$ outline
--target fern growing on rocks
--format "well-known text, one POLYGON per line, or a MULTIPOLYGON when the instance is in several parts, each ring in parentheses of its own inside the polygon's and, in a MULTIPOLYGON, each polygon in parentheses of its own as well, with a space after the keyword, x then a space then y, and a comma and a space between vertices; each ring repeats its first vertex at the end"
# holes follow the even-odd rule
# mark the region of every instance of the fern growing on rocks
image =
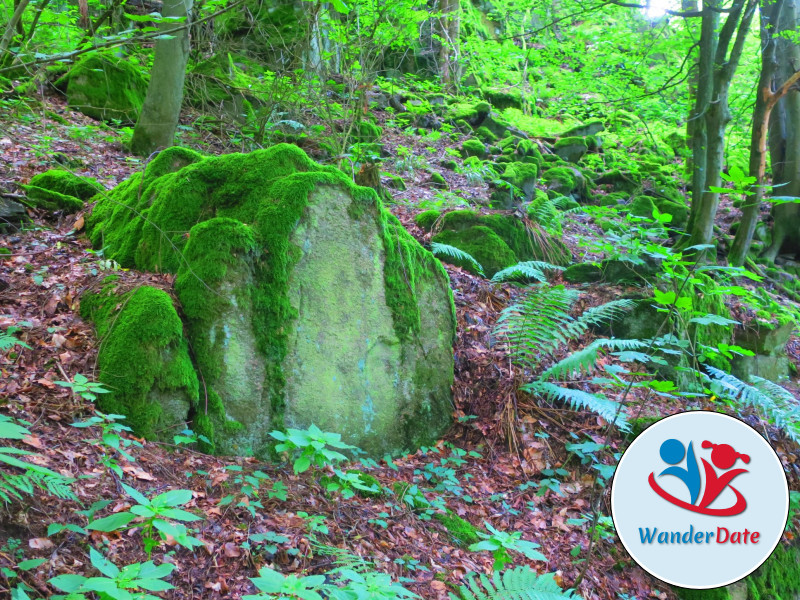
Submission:
POLYGON ((472 266, 476 272, 482 276, 484 275, 483 268, 473 256, 451 245, 435 242, 431 242, 431 251, 433 255, 439 257, 443 256, 451 259, 459 263, 466 263, 472 266))
POLYGON ((524 261, 498 271, 490 280, 494 283, 499 283, 511 281, 529 282, 534 281, 544 283, 548 282, 544 271, 562 271, 566 268, 543 261, 524 261))
POLYGON ((491 578, 483 574, 477 576, 473 574, 464 585, 460 586, 458 595, 449 594, 451 600, 580 600, 580 597, 569 590, 565 591, 555 582, 553 574, 540 575, 528 566, 519 566, 502 572, 495 572, 491 578))

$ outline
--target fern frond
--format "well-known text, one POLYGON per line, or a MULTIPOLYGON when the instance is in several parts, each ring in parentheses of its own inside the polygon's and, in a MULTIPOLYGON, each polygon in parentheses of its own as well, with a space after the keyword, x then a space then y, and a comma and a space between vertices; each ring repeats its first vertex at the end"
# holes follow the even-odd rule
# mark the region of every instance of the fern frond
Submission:
POLYGON ((547 281, 546 277, 542 271, 526 262, 521 262, 499 271, 492 277, 491 282, 498 283, 509 281, 520 281, 525 282, 536 281, 546 283, 547 281))
POLYGON ((747 406, 752 406, 757 410, 768 420, 772 422, 796 443, 800 443, 800 404, 791 393, 771 381, 752 375, 749 384, 732 375, 714 367, 706 365, 705 369, 712 377, 712 389, 718 396, 725 397, 747 406))
POLYGON ((566 289, 562 286, 539 286, 530 288, 523 293, 515 304, 509 306, 502 311, 498 319, 494 334, 507 337, 510 353, 517 363, 533 368, 537 365, 543 356, 553 351, 568 341, 575 332, 574 320, 568 313, 579 294, 575 291, 566 289))
POLYGON ((599 306, 590 308, 583 312, 577 320, 587 327, 603 325, 611 322, 622 317, 637 305, 633 300, 625 299, 608 302, 599 306))
POLYGON ((315 540, 309 540, 314 552, 320 555, 330 556, 336 567, 330 572, 333 573, 343 570, 349 570, 360 573, 374 569, 375 566, 373 562, 351 552, 345 548, 341 548, 319 542, 315 540))
POLYGON ((490 578, 483 574, 477 575, 473 573, 468 576, 467 583, 459 588, 459 595, 449 594, 451 600, 580 600, 580 597, 574 594, 569 590, 563 591, 554 580, 553 574, 540 575, 526 564, 501 572, 497 572, 490 578))
POLYGON ((544 396, 551 400, 557 400, 567 403, 575 410, 585 409, 595 413, 622 431, 629 431, 630 427, 625 411, 621 408, 620 404, 601 395, 563 387, 550 382, 542 381, 535 381, 525 385, 521 389, 530 393, 544 396))
POLYGON ((24 348, 30 349, 29 345, 15 337, 15 333, 21 329, 11 325, 6 331, 0 331, 0 352, 4 353, 14 347, 18 345, 24 348))
POLYGON ((582 349, 568 356, 543 372, 540 378, 541 380, 552 379, 564 379, 578 375, 582 372, 591 372, 596 368, 599 352, 603 350, 617 351, 622 350, 637 350, 647 347, 647 342, 639 340, 609 339, 602 338, 594 341, 582 349))
POLYGON ((460 249, 450 245, 435 242, 431 242, 431 251, 433 255, 439 257, 443 256, 460 262, 465 262, 471 265, 479 275, 484 276, 483 268, 474 257, 460 249))

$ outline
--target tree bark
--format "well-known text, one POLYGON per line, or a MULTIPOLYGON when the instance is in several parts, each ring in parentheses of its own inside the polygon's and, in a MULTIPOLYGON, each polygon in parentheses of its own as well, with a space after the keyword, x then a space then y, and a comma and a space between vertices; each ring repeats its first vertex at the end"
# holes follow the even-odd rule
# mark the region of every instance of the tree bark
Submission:
POLYGON ((762 64, 753 116, 753 126, 751 134, 749 169, 750 176, 757 178, 751 189, 752 195, 746 198, 739 227, 728 255, 728 261, 733 266, 743 266, 750 248, 759 216, 760 207, 764 194, 764 187, 766 176, 767 136, 771 111, 779 99, 780 87, 777 93, 771 92, 777 69, 776 45, 774 35, 778 25, 784 0, 764 0, 760 10, 761 20, 760 34, 762 51, 762 64))
POLYGON ((15 31, 21 24, 21 17, 30 0, 21 0, 16 6, 10 21, 6 24, 6 28, 3 35, 0 39, 0 66, 8 64, 10 61, 6 55, 13 39, 15 31))
POLYGON ((724 135, 727 124, 731 119, 728 101, 730 85, 738 64, 756 7, 756 0, 736 0, 720 32, 714 57, 714 66, 712 95, 705 113, 704 127, 706 132, 705 176, 700 193, 693 186, 693 200, 692 211, 695 217, 691 224, 689 245, 707 245, 712 241, 714 220, 719 202, 719 192, 714 192, 709 188, 721 186, 721 173, 724 166, 724 135), (732 48, 728 51, 732 39, 734 39, 732 48), (698 204, 696 198, 701 199, 698 204))
MULTIPOLYGON (((769 135, 770 155, 773 173, 773 185, 778 195, 800 197, 800 115, 800 92, 788 86, 781 86, 786 88, 786 93, 777 103, 771 115, 769 135)), ((774 205, 773 217, 772 243, 764 252, 762 256, 773 261, 782 250, 787 242, 798 243, 800 236, 800 205, 793 203, 774 205)), ((795 71, 800 64, 800 46, 784 37, 777 37, 776 42, 776 52, 778 59, 777 73, 779 80, 788 81, 796 77, 795 71)), ((779 22, 779 31, 796 31, 797 11, 796 0, 785 0, 779 22)))
MULTIPOLYGON (((154 60, 151 78, 142 110, 135 128, 131 145, 132 152, 146 157, 157 149, 172 146, 182 103, 185 74, 189 53, 189 28, 186 27, 169 39, 160 39, 156 42, 154 60)), ((162 16, 190 18, 193 0, 165 0, 162 16)), ((166 21, 159 25, 161 29, 170 29, 175 22, 166 21)))

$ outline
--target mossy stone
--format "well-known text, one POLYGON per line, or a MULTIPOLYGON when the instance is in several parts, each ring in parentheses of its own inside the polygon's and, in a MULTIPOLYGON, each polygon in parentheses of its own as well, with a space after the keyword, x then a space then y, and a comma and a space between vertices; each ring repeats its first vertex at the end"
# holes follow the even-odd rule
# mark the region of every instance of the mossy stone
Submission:
POLYGON ((66 95, 69 106, 92 118, 99 120, 118 120, 125 124, 135 124, 142 106, 147 89, 147 79, 140 70, 124 57, 118 57, 108 52, 95 52, 87 55, 76 63, 69 72, 56 82, 57 87, 66 84, 66 95))
MULTIPOLYGON (((482 266, 484 274, 490 278, 497 272, 516 263, 517 259, 514 253, 504 241, 493 231, 489 228, 484 226, 474 226, 459 231, 447 230, 443 231, 433 237, 431 241, 453 246, 469 254, 482 266)), ((469 262, 447 257, 441 257, 447 262, 460 266, 477 275, 475 267, 469 262)))
POLYGON ((81 200, 88 200, 104 188, 93 178, 89 177, 82 177, 75 175, 69 171, 58 169, 54 169, 36 175, 29 181, 30 185, 49 190, 65 195, 72 196, 81 200))
POLYGON ((357 187, 335 167, 317 165, 298 147, 282 144, 265 150, 207 158, 181 151, 164 151, 149 164, 145 173, 135 175, 100 199, 86 225, 92 242, 107 246, 107 255, 125 266, 177 273, 176 290, 187 318, 187 331, 207 388, 206 400, 194 416, 195 428, 210 437, 217 452, 268 455, 270 429, 318 427, 343 434, 343 439, 377 457, 432 443, 450 424, 455 318, 448 276, 437 259, 415 241, 379 201, 373 189, 357 187), (248 385, 233 383, 247 371, 248 385))
POLYGON ((497 141, 497 137, 491 130, 484 126, 482 126, 475 130, 475 135, 481 140, 486 143, 491 144, 497 141))
POLYGON ((442 524, 450 535, 460 546, 467 547, 480 541, 478 533, 480 530, 464 519, 460 517, 453 512, 449 510, 445 513, 438 513, 433 516, 442 524))
POLYGON ((430 231, 434 224, 439 218, 441 214, 438 210, 429 210, 418 214, 414 219, 415 223, 425 230, 430 231))
POLYGON ((31 185, 22 185, 30 204, 36 207, 51 211, 61 210, 68 214, 74 213, 80 210, 84 207, 84 202, 78 198, 73 196, 59 193, 55 191, 31 185))
POLYGON ((592 136, 605 131, 605 127, 602 121, 598 119, 589 121, 584 124, 569 129, 561 134, 561 138, 579 137, 592 136))
POLYGON ((571 283, 591 283, 599 281, 603 278, 603 273, 600 265, 593 263, 578 263, 568 267, 562 274, 564 280, 571 283))
POLYGON ((443 176, 439 172, 433 171, 430 174, 430 178, 432 183, 435 188, 442 189, 448 189, 449 185, 443 176))
POLYGON ((98 357, 99 379, 111 393, 98 395, 98 404, 105 413, 126 415, 126 423, 139 435, 149 439, 171 440, 172 435, 184 429, 192 411, 198 409, 199 395, 199 382, 190 358, 181 320, 170 296, 162 290, 146 285, 118 295, 114 280, 108 282, 100 292, 87 294, 82 297, 80 311, 83 318, 94 322, 100 342, 98 357))
POLYGON ((523 96, 520 90, 514 88, 506 89, 482 88, 481 92, 485 98, 489 101, 494 108, 501 110, 508 108, 515 108, 519 110, 523 110, 524 102, 523 96))
POLYGON ((461 154, 464 158, 473 156, 482 159, 486 157, 486 147, 480 140, 474 139, 468 139, 463 142, 461 150, 461 154))
POLYGON ((558 140, 554 147, 554 153, 567 162, 576 163, 588 152, 588 146, 585 139, 581 137, 565 137, 558 140))
POLYGON ((372 143, 377 141, 380 137, 382 133, 382 128, 368 121, 363 121, 358 123, 358 141, 362 143, 372 143))

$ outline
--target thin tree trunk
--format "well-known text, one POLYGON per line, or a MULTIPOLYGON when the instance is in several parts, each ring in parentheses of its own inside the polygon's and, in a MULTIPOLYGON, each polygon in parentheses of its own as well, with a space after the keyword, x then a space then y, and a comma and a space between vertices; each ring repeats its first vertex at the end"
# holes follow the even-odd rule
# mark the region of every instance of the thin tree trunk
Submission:
POLYGON ((719 13, 716 9, 719 5, 718 0, 705 0, 703 4, 697 78, 698 82, 694 108, 690 117, 692 136, 691 140, 692 148, 692 201, 687 228, 688 232, 692 230, 701 201, 706 178, 707 166, 707 131, 705 125, 705 114, 710 102, 713 90, 713 74, 714 58, 717 46, 717 35, 716 31, 719 23, 719 13))
MULTIPOLYGON (((169 39, 160 39, 156 42, 154 60, 151 78, 141 113, 134 131, 131 147, 135 154, 146 156, 159 148, 172 146, 181 108, 186 67, 189 54, 189 28, 186 27, 169 39)), ((166 17, 184 17, 188 21, 191 14, 193 0, 165 0, 162 15, 166 17)), ((160 28, 169 29, 175 23, 167 21, 161 24, 160 28)))
POLYGON ((705 127, 707 134, 706 175, 701 195, 697 196, 693 188, 693 198, 700 197, 699 206, 693 206, 695 217, 691 230, 690 245, 707 245, 712 241, 714 220, 719 202, 719 193, 710 190, 714 187, 720 187, 722 182, 720 175, 724 166, 724 137, 726 125, 731 119, 728 102, 730 84, 738 64, 756 7, 756 0, 747 0, 746 7, 743 0, 736 0, 720 32, 714 60, 714 70, 712 98, 705 115, 705 127), (735 32, 736 36, 729 56, 728 48, 735 32))
POLYGON ((761 7, 761 31, 762 65, 757 96, 753 114, 753 125, 750 148, 749 175, 757 179, 751 189, 752 195, 748 196, 743 207, 741 221, 728 256, 729 263, 734 266, 742 266, 750 249, 755 229, 758 222, 760 207, 764 194, 767 148, 767 134, 771 112, 779 97, 771 91, 777 69, 776 46, 773 34, 777 26, 784 0, 776 0, 772 2, 766 0, 761 7))
MULTIPOLYGON (((778 195, 800 197, 800 111, 800 92, 787 86, 785 95, 779 100, 771 115, 770 124, 770 153, 773 172, 773 183, 778 195)), ((797 240, 800 229, 800 209, 797 204, 789 203, 774 206, 773 211, 772 243, 761 256, 773 261, 781 251, 787 238, 797 240)), ((776 52, 778 60, 777 74, 780 79, 787 81, 796 76, 795 69, 800 63, 800 46, 785 37, 777 37, 776 42, 776 52)), ((796 31, 797 11, 795 0, 785 0, 781 14, 779 31, 796 31)))
POLYGON ((30 0, 21 0, 16 6, 14 12, 10 20, 7 24, 3 35, 0 39, 0 65, 7 65, 10 61, 6 55, 18 26, 21 25, 21 17, 30 0))

